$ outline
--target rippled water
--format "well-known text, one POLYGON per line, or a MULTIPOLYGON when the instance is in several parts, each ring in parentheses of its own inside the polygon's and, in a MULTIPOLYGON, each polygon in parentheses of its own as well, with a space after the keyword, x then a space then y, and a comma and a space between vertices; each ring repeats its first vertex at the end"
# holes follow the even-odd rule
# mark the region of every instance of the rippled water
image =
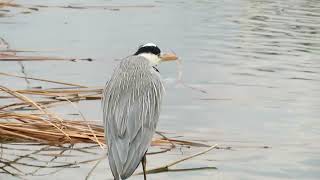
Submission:
MULTIPOLYGON (((94 58, 94 62, 25 62, 26 73, 32 76, 96 86, 102 86, 111 74, 113 67, 119 62, 113 61, 134 52, 138 45, 149 41, 157 43, 164 51, 173 50, 180 56, 183 64, 183 79, 185 83, 207 91, 203 93, 174 83, 176 76, 176 67, 173 63, 160 65, 160 71, 165 80, 167 93, 158 129, 176 133, 192 139, 206 140, 208 143, 231 146, 233 150, 215 150, 210 153, 180 165, 186 167, 202 165, 207 166, 216 166, 219 170, 210 170, 183 172, 174 172, 150 175, 150 179, 305 179, 320 179, 320 58, 320 0, 282 0, 278 1, 264 0, 227 0, 225 1, 182 1, 124 2, 120 5, 137 4, 155 6, 148 8, 121 8, 115 11, 96 9, 70 9, 48 8, 29 14, 14 14, 8 17, 0 17, 0 37, 6 39, 14 49, 41 50, 39 54, 94 58), (272 147, 266 149, 261 146, 272 147)), ((100 119, 100 103, 80 103, 81 110, 89 118, 100 119)), ((66 176, 84 178, 81 168, 87 173, 90 167, 80 167, 80 169, 67 170, 45 178, 52 179, 62 179, 66 176)), ((165 155, 150 156, 151 167, 179 157, 180 151, 175 151, 165 155)), ((16 62, 1 62, 0 72, 20 73, 20 67, 16 62)), ((16 88, 26 88, 25 82, 1 77, 1 84, 16 88)), ((111 178, 108 166, 103 163, 94 174, 96 178, 111 178)), ((82 1, 80 5, 105 3, 119 5, 117 2, 97 0, 93 2, 82 1)), ((57 111, 64 114, 67 110, 58 107, 57 111)), ((41 0, 27 3, 42 4, 41 0)), ((49 4, 56 4, 60 1, 53 1, 49 4)), ((39 85, 38 81, 30 84, 39 85)), ((138 176, 131 179, 142 179, 138 176)), ((33 177, 38 180, 44 177, 33 177)))

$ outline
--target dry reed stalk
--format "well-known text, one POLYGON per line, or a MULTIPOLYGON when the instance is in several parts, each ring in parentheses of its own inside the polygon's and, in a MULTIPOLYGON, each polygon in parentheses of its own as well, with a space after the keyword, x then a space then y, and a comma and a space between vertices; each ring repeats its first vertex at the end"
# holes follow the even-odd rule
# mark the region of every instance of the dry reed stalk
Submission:
POLYGON ((57 61, 57 60, 64 61, 73 61, 76 59, 70 58, 53 57, 45 56, 24 56, 8 54, 3 53, 1 54, 0 55, 0 61, 48 61, 52 60, 57 61))
MULTIPOLYGON (((9 109, 15 110, 22 109, 26 109, 31 107, 28 103, 24 102, 20 102, 22 103, 14 103, 1 106, 0 105, 0 110, 9 109)), ((35 101, 38 105, 43 106, 49 107, 48 106, 53 104, 56 103, 61 103, 61 101, 55 100, 48 100, 44 101, 35 101)))
POLYGON ((78 85, 79 84, 69 83, 63 82, 50 80, 38 78, 31 77, 21 76, 16 75, 7 73, 0 72, 0 75, 8 76, 10 77, 14 77, 26 79, 41 81, 46 82, 57 84, 65 85, 70 86, 78 87, 87 88, 86 86, 78 85))
MULTIPOLYGON (((181 159, 175 161, 171 163, 165 164, 167 165, 160 166, 160 167, 147 170, 146 173, 149 174, 165 172, 172 171, 169 168, 182 162, 193 158, 199 156, 208 152, 214 149, 215 148, 216 148, 219 146, 216 144, 212 146, 209 146, 209 148, 205 150, 191 155, 181 159)), ((137 175, 140 175, 144 173, 142 173, 137 173, 137 175)), ((211 167, 211 168, 216 169, 215 167, 211 167)))
POLYGON ((24 93, 81 93, 98 92, 102 92, 102 88, 75 88, 71 89, 63 88, 57 88, 53 89, 32 89, 20 90, 17 92, 24 93))
MULTIPOLYGON (((39 96, 39 98, 48 98, 51 100, 41 100, 35 101, 35 103, 44 108, 46 108, 58 105, 67 103, 68 101, 75 102, 87 100, 97 100, 101 99, 101 95, 102 89, 83 88, 79 89, 63 89, 59 88, 61 89, 40 89, 18 90, 10 90, 21 94, 33 95, 34 96, 39 96)), ((13 102, 13 103, 0 106, 0 110, 33 110, 34 106, 31 105, 27 102, 13 102)), ((4 97, 4 96, 1 98, 13 98, 9 96, 4 97)))
MULTIPOLYGON (((53 100, 43 100, 35 101, 35 103, 44 108, 47 107, 60 104, 69 101, 73 102, 85 100, 97 100, 101 99, 102 88, 82 88, 74 87, 76 88, 68 89, 64 88, 54 89, 38 89, 16 90, 11 90, 12 92, 22 94, 33 95, 40 96, 40 98, 49 98, 53 100)), ((15 110, 29 109, 33 107, 29 102, 21 102, 17 103, 17 102, 1 106, 0 105, 0 110, 6 109, 15 110)), ((2 96, 2 98, 11 98, 13 97, 7 96, 2 96)), ((0 90, 1 92, 1 87, 0 90)))
MULTIPOLYGON (((69 102, 67 101, 76 102, 84 100, 97 100, 101 99, 101 96, 97 96, 87 95, 89 96, 73 97, 68 98, 66 97, 56 97, 52 98, 55 100, 36 101, 35 102, 42 107, 46 107, 47 108, 59 105, 60 104, 65 104, 69 102)), ((3 109, 10 110, 37 110, 31 106, 27 103, 23 102, 20 103, 14 103, 1 106, 0 105, 0 110, 5 110, 3 109)))
POLYGON ((90 93, 101 94, 102 92, 102 88, 98 89, 86 88, 83 88, 79 89, 38 89, 20 90, 16 90, 16 92, 23 94, 39 95, 48 96, 54 96, 59 97, 57 96, 75 95, 79 95, 82 93, 90 93))

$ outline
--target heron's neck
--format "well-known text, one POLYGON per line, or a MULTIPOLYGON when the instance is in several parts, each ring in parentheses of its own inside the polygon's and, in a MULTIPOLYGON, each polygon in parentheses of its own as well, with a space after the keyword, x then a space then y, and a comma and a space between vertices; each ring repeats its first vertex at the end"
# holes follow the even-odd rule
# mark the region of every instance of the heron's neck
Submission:
POLYGON ((141 56, 149 60, 151 66, 157 65, 159 64, 161 60, 160 57, 154 54, 150 53, 142 53, 137 56, 141 56))

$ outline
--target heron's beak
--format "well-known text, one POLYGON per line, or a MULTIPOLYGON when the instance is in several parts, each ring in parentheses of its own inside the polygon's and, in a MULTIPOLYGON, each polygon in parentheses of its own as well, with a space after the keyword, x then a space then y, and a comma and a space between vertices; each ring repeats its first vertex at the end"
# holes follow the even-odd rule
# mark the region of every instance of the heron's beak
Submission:
POLYGON ((173 61, 178 59, 178 57, 173 53, 164 53, 166 54, 161 54, 160 57, 162 61, 173 61))

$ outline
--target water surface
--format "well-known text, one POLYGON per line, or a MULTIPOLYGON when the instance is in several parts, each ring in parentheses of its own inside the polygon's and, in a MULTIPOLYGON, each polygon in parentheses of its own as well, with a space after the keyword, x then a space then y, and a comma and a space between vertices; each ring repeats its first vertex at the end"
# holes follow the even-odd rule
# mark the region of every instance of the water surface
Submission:
MULTIPOLYGON (((133 53, 138 45, 148 42, 154 42, 164 51, 174 50, 183 62, 183 81, 191 86, 203 89, 206 93, 194 90, 175 83, 176 75, 176 64, 162 64, 159 69, 166 83, 166 95, 158 129, 184 136, 188 139, 203 140, 210 144, 218 144, 222 146, 231 146, 233 150, 215 150, 205 155, 179 165, 180 169, 201 166, 216 166, 219 170, 210 170, 166 173, 150 175, 150 179, 311 179, 320 179, 320 121, 320 4, 318 0, 284 1, 256 0, 196 1, 124 1, 120 3, 113 1, 62 1, 56 0, 44 5, 123 5, 151 5, 147 8, 128 7, 109 10, 92 8, 84 9, 42 8, 30 14, 21 14, 19 9, 7 17, 0 17, 0 36, 8 42, 12 49, 24 49, 40 51, 35 54, 56 55, 66 57, 93 58, 93 62, 80 61, 76 62, 24 62, 26 74, 31 76, 101 87, 110 76, 118 59, 133 53), (272 148, 260 148, 266 146, 272 148)), ((150 156, 149 160, 151 168, 200 150, 196 149, 184 150, 184 154, 177 150, 164 154, 150 156)), ((62 179, 71 178, 84 179, 92 165, 86 165, 73 169, 68 169, 44 178, 51 179, 62 179)), ((101 120, 100 101, 78 103, 80 108, 87 118, 101 120)), ((93 179, 107 179, 112 177, 106 162, 102 162, 93 175, 93 179)), ((1 62, 0 72, 21 74, 21 68, 17 62, 1 62)), ((13 88, 26 88, 27 84, 23 80, 1 77, 0 84, 13 88)), ((57 113, 66 114, 74 109, 56 108, 57 113)), ((24 4, 43 4, 43 1, 15 1, 24 4)), ((52 85, 31 81, 30 86, 42 85, 48 88, 52 85)), ((14 179, 13 177, 0 174, 1 179, 14 179)), ((27 177, 29 179, 41 179, 45 177, 27 177)), ((95 151, 104 154, 98 147, 95 151)), ((140 175, 131 179, 142 179, 140 175)))

